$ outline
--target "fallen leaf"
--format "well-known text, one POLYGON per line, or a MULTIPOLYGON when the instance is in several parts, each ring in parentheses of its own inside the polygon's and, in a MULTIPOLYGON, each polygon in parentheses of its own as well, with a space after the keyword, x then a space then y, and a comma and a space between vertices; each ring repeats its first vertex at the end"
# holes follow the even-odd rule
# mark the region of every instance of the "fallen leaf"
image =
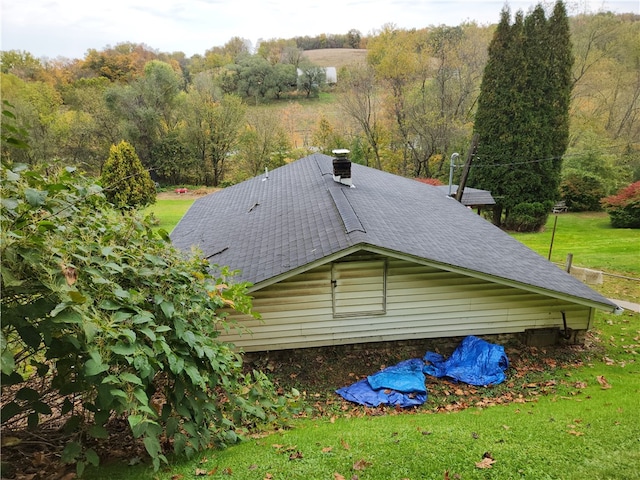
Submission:
POLYGON ((10 437, 2 437, 1 442, 1 446, 3 447, 7 447, 19 445, 22 441, 22 440, 16 437, 14 437, 8 436, 10 437))
POLYGON ((372 465, 373 464, 363 459, 359 459, 353 466, 353 470, 357 470, 358 471, 363 470, 372 465))
POLYGON ((577 431, 573 429, 571 430, 569 430, 568 433, 575 436, 582 436, 585 434, 582 432, 577 431))
POLYGON ((349 450, 350 449, 350 445, 345 441, 342 438, 340 441, 342 446, 345 450, 349 450))
POLYGON ((182 480, 183 476, 184 475, 178 474, 174 474, 173 476, 172 474, 171 480, 182 480))
POLYGON ((587 388, 588 384, 585 382, 579 381, 574 384, 575 388, 577 388, 582 389, 587 388))
POLYGON ((608 382, 604 376, 597 376, 597 380, 600 385, 601 385, 602 389, 607 389, 611 388, 611 386, 608 382))
POLYGON ((345 477, 340 474, 336 472, 334 472, 334 480, 346 480, 345 477))
POLYGON ((323 449, 322 447, 322 452, 324 453, 328 453, 332 451, 333 447, 324 447, 323 449))
POLYGON ((252 471, 252 470, 256 470, 258 467, 258 465, 257 464, 253 464, 249 466, 248 469, 252 471))
POLYGON ((204 476, 208 475, 208 473, 206 469, 202 469, 198 468, 195 471, 195 476, 204 476))
MULTIPOLYGON (((234 474, 233 473, 231 468, 230 467, 226 467, 223 471, 223 474, 230 475, 234 474)), ((208 473, 210 474, 208 475, 214 475, 217 469, 217 468, 208 473)))
POLYGON ((303 458, 303 454, 299 451, 297 451, 289 455, 289 460, 301 459, 303 458))
POLYGON ((66 281, 69 286, 71 286, 75 284, 77 280, 77 272, 75 268, 71 266, 67 266, 64 264, 60 264, 61 269, 64 275, 66 281))
POLYGON ((474 465, 478 468, 483 469, 487 469, 492 468, 492 466, 495 462, 495 460, 489 456, 485 457, 484 457, 482 461, 478 462, 474 465))
POLYGON ((272 480, 273 478, 272 474, 268 473, 267 472, 264 478, 264 480, 272 480))
POLYGON ((35 452, 33 456, 33 465, 37 467, 45 464, 46 462, 46 455, 42 452, 35 452))

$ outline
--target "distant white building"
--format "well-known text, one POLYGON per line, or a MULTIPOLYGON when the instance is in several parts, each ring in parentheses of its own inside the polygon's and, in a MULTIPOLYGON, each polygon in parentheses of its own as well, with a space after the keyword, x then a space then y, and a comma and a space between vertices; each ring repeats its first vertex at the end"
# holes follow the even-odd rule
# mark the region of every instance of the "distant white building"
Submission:
POLYGON ((335 67, 327 67, 325 68, 326 76, 326 80, 328 84, 336 84, 337 82, 337 72, 335 67))
MULTIPOLYGON (((326 83, 332 85, 337 83, 337 71, 335 67, 325 67, 326 83)), ((300 76, 304 73, 303 72, 302 70, 298 68, 297 71, 297 75, 300 76)))

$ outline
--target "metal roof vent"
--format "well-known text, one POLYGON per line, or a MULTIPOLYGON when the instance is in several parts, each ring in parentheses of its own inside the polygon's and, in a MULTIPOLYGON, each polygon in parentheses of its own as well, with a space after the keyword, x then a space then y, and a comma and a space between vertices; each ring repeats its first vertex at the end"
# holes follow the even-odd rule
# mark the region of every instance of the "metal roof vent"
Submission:
POLYGON ((337 149, 331 151, 335 156, 333 159, 333 179, 337 182, 348 186, 352 186, 351 171, 351 161, 348 159, 349 149, 337 149))

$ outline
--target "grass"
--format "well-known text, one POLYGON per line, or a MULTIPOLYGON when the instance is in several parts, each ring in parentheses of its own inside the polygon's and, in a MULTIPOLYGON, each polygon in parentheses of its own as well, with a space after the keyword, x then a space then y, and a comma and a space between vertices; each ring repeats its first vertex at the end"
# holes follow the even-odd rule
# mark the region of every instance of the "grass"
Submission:
POLYGON ((194 197, 188 197, 184 199, 160 199, 154 204, 145 209, 145 213, 152 214, 158 220, 157 227, 165 230, 170 233, 194 201, 194 197))
MULTIPOLYGON (((640 393, 640 314, 625 312, 621 317, 598 312, 589 337, 591 347, 576 357, 574 364, 519 377, 517 372, 509 372, 516 400, 506 405, 484 406, 472 402, 460 411, 434 414, 432 406, 455 402, 439 388, 429 388, 431 398, 422 408, 408 412, 337 407, 325 415, 294 420, 290 428, 256 436, 224 450, 209 450, 190 460, 179 461, 154 473, 145 464, 129 467, 122 464, 106 466, 89 472, 87 479, 140 479, 177 480, 197 477, 248 479, 432 479, 640 479, 640 405, 638 401, 640 393), (485 455, 495 460, 491 468, 479 469, 485 455), (551 388, 540 388, 548 381, 551 388)), ((562 263, 567 252, 574 253, 574 264, 636 275, 640 272, 640 260, 637 254, 639 231, 610 229, 606 214, 564 214, 559 216, 552 260, 562 263)), ((553 216, 544 233, 513 235, 546 257, 551 237, 553 216)), ((161 200, 158 213, 164 215, 166 211, 161 200)))
POLYGON ((451 413, 397 412, 389 408, 383 416, 360 415, 355 418, 349 410, 341 415, 293 421, 291 428, 252 438, 224 450, 209 450, 189 461, 181 461, 154 473, 145 466, 126 467, 122 465, 103 468, 87 477, 95 479, 156 479, 161 480, 194 478, 197 473, 212 479, 338 479, 342 478, 375 479, 556 479, 640 479, 640 429, 638 425, 640 384, 640 367, 636 359, 639 352, 640 314, 628 314, 621 316, 599 314, 594 333, 599 346, 584 366, 553 371, 558 383, 554 393, 524 398, 509 404, 483 408, 473 407, 451 413), (496 461, 490 468, 482 469, 477 466, 486 454, 496 461))
POLYGON ((553 227, 557 217, 556 231, 553 241, 551 261, 564 264, 569 253, 573 253, 573 265, 622 274, 634 277, 640 278, 640 229, 615 229, 611 227, 608 215, 602 211, 601 213, 574 213, 554 215, 550 216, 543 232, 539 233, 513 234, 514 237, 540 254, 547 258, 553 233, 553 227))

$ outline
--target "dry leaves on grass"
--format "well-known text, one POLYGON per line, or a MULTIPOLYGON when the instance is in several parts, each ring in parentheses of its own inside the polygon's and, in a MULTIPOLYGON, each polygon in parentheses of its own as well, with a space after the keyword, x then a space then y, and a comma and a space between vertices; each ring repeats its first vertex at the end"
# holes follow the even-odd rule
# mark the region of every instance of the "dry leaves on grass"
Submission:
POLYGON ((608 389, 612 388, 604 376, 598 376, 596 377, 598 382, 601 386, 602 389, 608 389))
POLYGON ((361 471, 372 465, 372 463, 365 460, 363 459, 359 459, 361 460, 356 461, 353 466, 353 470, 360 471, 361 471))
POLYGON ((289 457, 289 460, 293 460, 305 458, 301 451, 296 451, 292 453, 291 453, 289 457))
POLYGON ((475 466, 480 469, 487 469, 492 468, 493 464, 496 462, 493 458, 490 452, 485 452, 481 461, 475 463, 475 466))

